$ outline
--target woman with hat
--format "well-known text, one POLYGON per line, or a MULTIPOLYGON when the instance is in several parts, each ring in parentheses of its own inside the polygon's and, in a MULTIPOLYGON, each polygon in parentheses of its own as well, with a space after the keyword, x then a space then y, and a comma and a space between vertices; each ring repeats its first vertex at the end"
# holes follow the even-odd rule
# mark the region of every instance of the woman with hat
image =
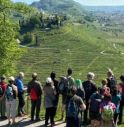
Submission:
POLYGON ((15 79, 12 75, 11 77, 9 77, 8 81, 9 83, 7 87, 5 92, 6 102, 6 109, 8 121, 8 124, 11 124, 11 122, 10 118, 12 117, 12 124, 13 124, 17 123, 15 122, 16 112, 16 107, 15 109, 16 105, 16 101, 17 91, 17 87, 14 85, 15 79))

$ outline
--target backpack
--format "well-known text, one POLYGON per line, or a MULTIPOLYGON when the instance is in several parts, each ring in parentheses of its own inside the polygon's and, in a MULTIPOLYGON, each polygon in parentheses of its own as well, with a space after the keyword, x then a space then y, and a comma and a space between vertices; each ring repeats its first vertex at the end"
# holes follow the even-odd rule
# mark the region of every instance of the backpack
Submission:
POLYGON ((96 91, 94 90, 95 88, 93 83, 89 81, 85 81, 84 83, 83 81, 83 86, 85 93, 85 99, 88 100, 89 100, 90 96, 96 91))
POLYGON ((60 82, 59 85, 59 93, 62 94, 63 94, 65 89, 65 85, 64 82, 60 82))
POLYGON ((112 91, 113 87, 115 87, 117 83, 116 79, 113 77, 111 79, 107 79, 108 83, 108 85, 112 91))
POLYGON ((8 84, 5 94, 8 101, 12 101, 14 98, 14 94, 12 86, 9 86, 8 84))
POLYGON ((109 105, 106 105, 103 107, 102 118, 104 121, 108 121, 112 120, 114 113, 112 106, 108 104, 109 105))
POLYGON ((68 85, 68 80, 66 78, 60 81, 58 89, 59 89, 59 93, 62 94, 66 94, 67 93, 68 85))
POLYGON ((34 87, 32 87, 30 92, 30 96, 31 100, 37 100, 38 98, 36 91, 34 87))
POLYGON ((75 85, 75 81, 74 78, 72 78, 71 76, 67 78, 68 84, 68 89, 69 89, 73 86, 75 85))
POLYGON ((95 96, 92 100, 91 98, 90 107, 90 111, 95 113, 99 114, 100 105, 102 100, 101 101, 100 95, 96 94, 93 96, 95 96))
POLYGON ((0 97, 2 97, 4 93, 3 89, 2 88, 0 84, 0 97))
POLYGON ((77 118, 79 113, 79 109, 78 106, 74 100, 75 99, 71 99, 69 102, 67 109, 67 117, 76 118, 77 118))

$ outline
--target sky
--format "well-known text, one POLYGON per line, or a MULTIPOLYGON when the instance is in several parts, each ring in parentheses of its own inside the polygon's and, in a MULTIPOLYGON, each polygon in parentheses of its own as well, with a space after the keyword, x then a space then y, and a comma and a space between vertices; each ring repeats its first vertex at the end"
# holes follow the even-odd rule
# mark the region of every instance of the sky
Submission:
MULTIPOLYGON (((94 6, 93 5, 99 6, 103 6, 108 5, 106 6, 113 5, 113 6, 120 5, 124 5, 124 0, 74 0, 78 2, 79 2, 84 5, 94 6)), ((13 0, 11 1, 18 2, 25 2, 29 4, 33 2, 34 1, 40 1, 38 0, 13 0)))
POLYGON ((107 4, 107 6, 111 5, 115 6, 120 5, 124 5, 124 0, 74 0, 77 1, 84 5, 88 5, 92 6, 90 5, 94 6, 92 5, 101 6, 106 6, 107 4))
POLYGON ((24 2, 30 4, 35 1, 40 1, 38 0, 13 0, 11 1, 18 2, 24 2))

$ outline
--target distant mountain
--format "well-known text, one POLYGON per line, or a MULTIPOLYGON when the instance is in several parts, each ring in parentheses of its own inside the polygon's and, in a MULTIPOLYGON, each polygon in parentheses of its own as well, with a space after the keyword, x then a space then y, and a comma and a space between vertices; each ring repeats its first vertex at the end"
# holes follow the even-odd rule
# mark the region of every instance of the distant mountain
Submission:
POLYGON ((83 8, 89 11, 98 12, 111 12, 109 13, 114 12, 124 12, 124 6, 83 6, 83 8))
POLYGON ((41 0, 37 2, 34 2, 30 5, 32 6, 42 10, 46 11, 50 13, 59 13, 66 14, 72 17, 84 16, 86 14, 86 10, 85 12, 83 8, 79 3, 72 0, 41 0))

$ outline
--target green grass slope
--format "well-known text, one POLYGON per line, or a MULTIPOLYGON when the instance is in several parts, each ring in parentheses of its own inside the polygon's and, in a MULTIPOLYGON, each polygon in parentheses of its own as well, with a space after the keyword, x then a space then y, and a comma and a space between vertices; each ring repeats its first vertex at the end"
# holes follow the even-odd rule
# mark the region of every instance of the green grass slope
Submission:
MULTIPOLYGON (((97 30, 93 27, 88 27, 80 24, 74 23, 70 23, 72 24, 67 24, 60 29, 53 30, 48 32, 43 32, 37 29, 32 32, 33 34, 37 34, 39 36, 38 37, 41 41, 40 47, 29 47, 25 47, 28 51, 18 63, 18 69, 25 72, 27 77, 26 80, 29 80, 30 76, 32 72, 36 72, 39 74, 39 78, 43 83, 48 75, 49 77, 49 75, 51 71, 55 71, 56 72, 58 77, 65 74, 68 67, 72 67, 74 71, 74 77, 76 78, 80 78, 84 80, 86 78, 86 74, 90 71, 93 71, 96 75, 96 80, 99 85, 101 79, 106 77, 106 74, 107 68, 111 68, 116 74, 118 76, 123 73, 124 64, 123 63, 124 56, 122 52, 122 54, 117 50, 115 48, 111 42, 106 41, 106 40, 101 38, 102 35, 104 38, 104 33, 101 33, 101 31, 97 30)), ((122 46, 120 50, 124 49, 122 46)))

